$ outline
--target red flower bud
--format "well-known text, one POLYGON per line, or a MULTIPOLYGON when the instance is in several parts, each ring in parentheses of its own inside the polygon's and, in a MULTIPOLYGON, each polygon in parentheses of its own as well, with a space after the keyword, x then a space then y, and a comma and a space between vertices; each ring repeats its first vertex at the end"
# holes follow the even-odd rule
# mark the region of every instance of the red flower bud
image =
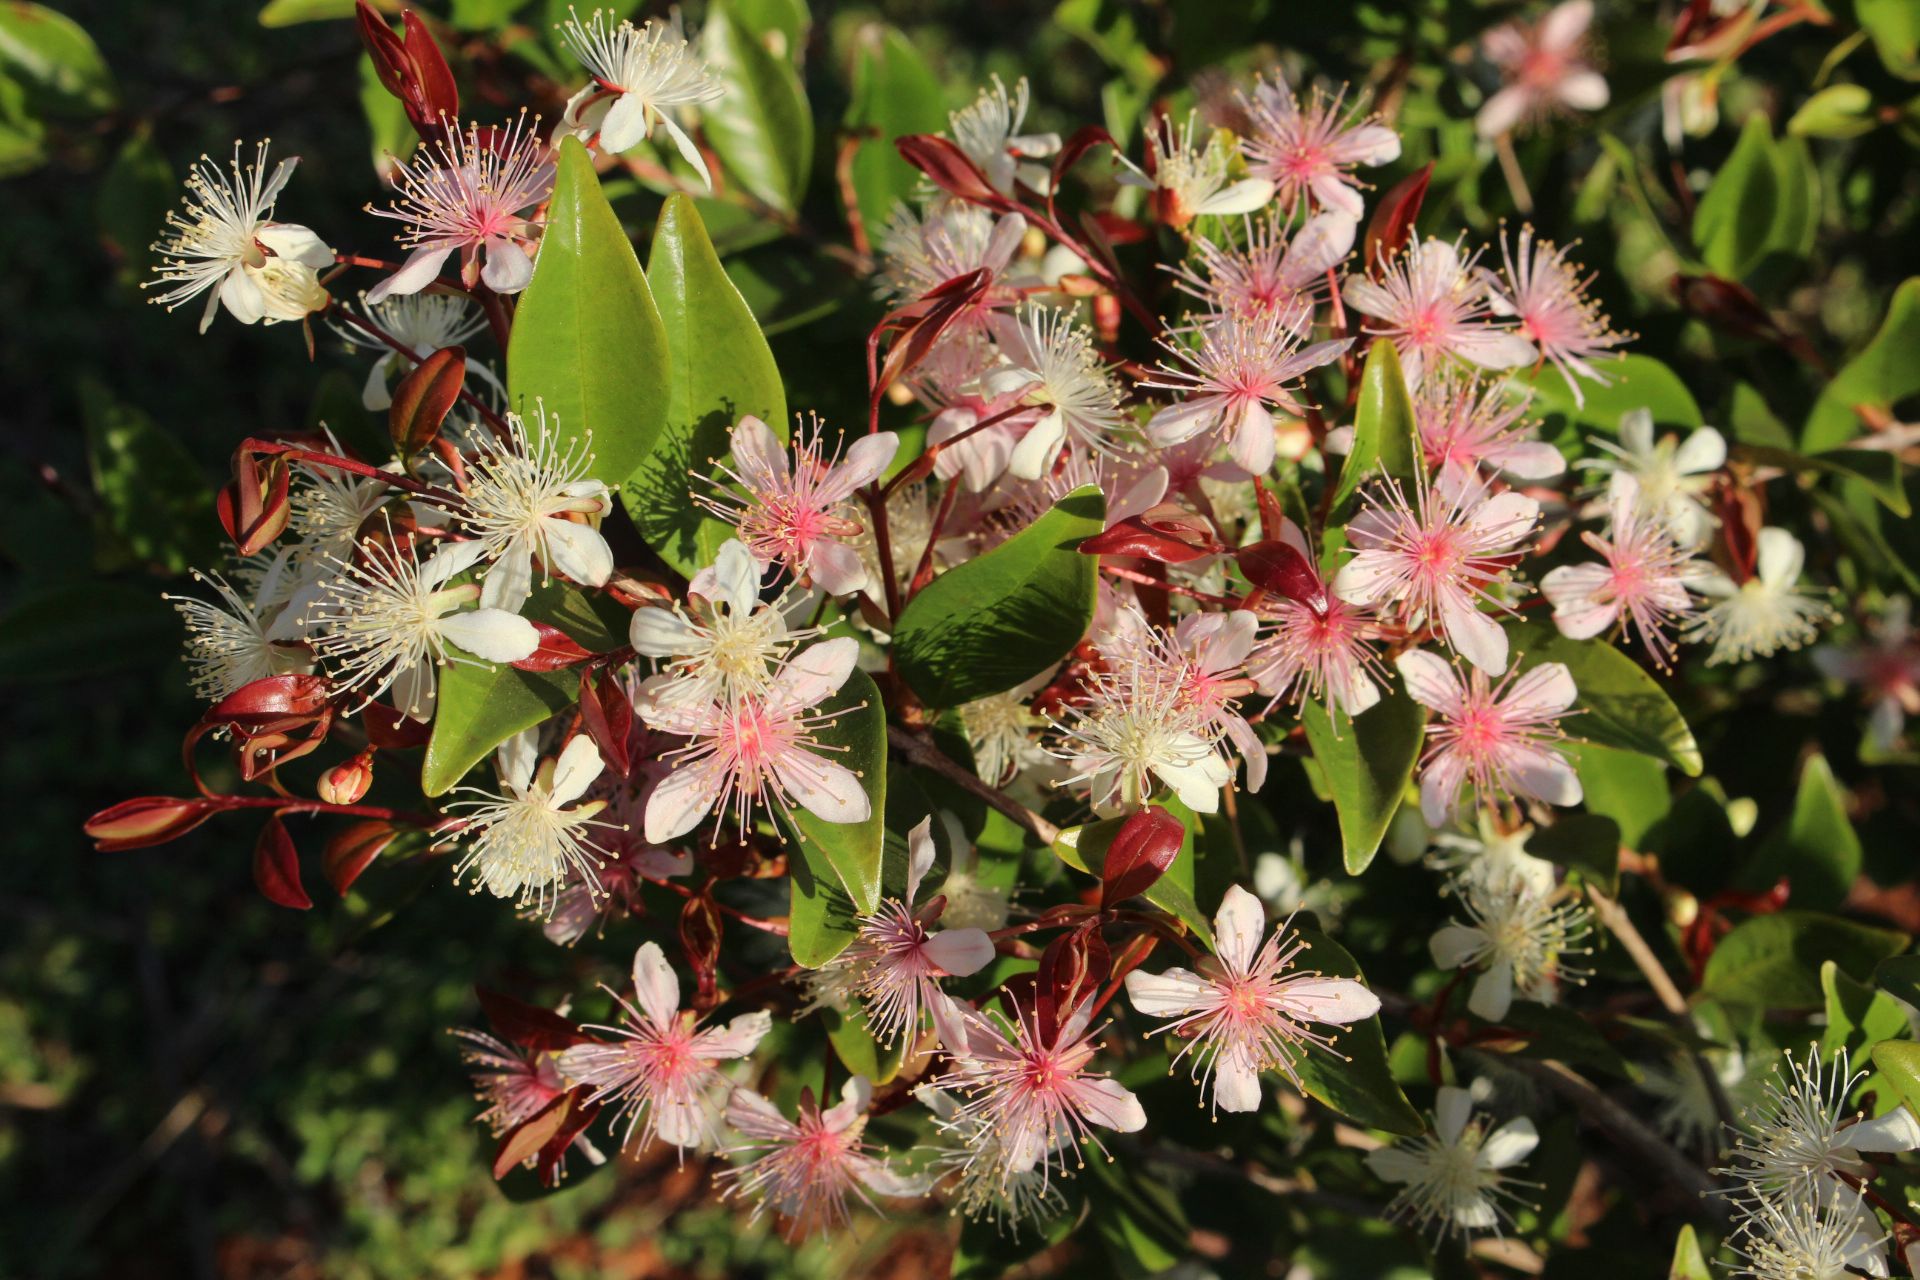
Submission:
POLYGON ((1127 818, 1107 849, 1102 866, 1102 907, 1110 906, 1143 893, 1159 880, 1176 858, 1185 840, 1185 826, 1163 807, 1150 806, 1127 818))
POLYGON ((1251 544, 1237 552, 1237 561, 1247 580, 1255 586, 1305 605, 1317 613, 1323 613, 1329 605, 1325 585, 1311 561, 1295 547, 1285 541, 1269 540, 1251 544))
POLYGON ((198 826, 215 812, 215 806, 208 800, 165 797, 140 797, 120 802, 98 812, 85 823, 83 829, 96 843, 96 849, 107 852, 151 846, 177 839, 198 826))
POLYGON ((349 805, 356 804, 367 795, 373 776, 373 763, 371 751, 366 751, 322 773, 316 789, 320 799, 330 804, 349 805))

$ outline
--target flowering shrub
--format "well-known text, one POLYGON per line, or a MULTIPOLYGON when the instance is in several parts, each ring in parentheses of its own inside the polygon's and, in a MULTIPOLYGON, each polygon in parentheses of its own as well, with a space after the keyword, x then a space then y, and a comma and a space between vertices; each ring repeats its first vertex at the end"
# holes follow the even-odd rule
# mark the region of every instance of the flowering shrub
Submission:
POLYGON ((950 112, 911 41, 865 27, 835 186, 844 237, 801 218, 814 149, 795 32, 755 6, 714 5, 702 25, 566 9, 517 101, 491 76, 475 107, 440 23, 354 8, 380 110, 404 122, 371 207, 392 247, 297 223, 301 172, 264 140, 197 163, 154 248, 153 300, 198 322, 299 326, 366 365, 338 420, 241 439, 212 508, 230 549, 173 600, 202 714, 185 732, 186 795, 127 798, 85 824, 102 851, 159 846, 207 824, 257 823, 253 883, 288 911, 398 883, 462 884, 576 957, 565 989, 477 963, 471 1024, 456 1029, 502 1184, 536 1197, 660 1154, 709 1174, 714 1195, 799 1242, 914 1214, 958 1216, 955 1275, 1105 1256, 1129 1274, 1195 1261, 1225 1274, 1573 1274, 1584 1249, 1704 1277, 1709 1256, 1765 1280, 1916 1270, 1920 1063, 1907 1022, 1920 974, 1854 829, 1917 758, 1905 730, 1920 670, 1906 615, 1915 285, 1892 290, 1879 329, 1836 365, 1779 304, 1850 137, 1916 126, 1865 83, 1918 75, 1912 24, 1880 7, 1686 5, 1672 21, 1659 101, 1615 105, 1589 3, 1446 18, 1457 58, 1352 69, 1223 48, 1228 71, 1169 78, 1146 45, 1069 4, 1061 17, 1150 62, 1099 123, 1048 133, 1028 78, 995 77, 950 112), (761 224, 809 240, 880 299, 866 334, 785 371, 720 244, 761 224), (1718 170, 1672 191, 1617 134, 1659 126, 1673 156, 1717 128, 1717 84, 1803 25, 1863 79, 1796 95, 1784 135, 1758 101, 1718 170), (1736 759, 1748 745, 1714 726, 1753 706, 1789 714, 1845 686, 1861 781, 1852 796, 1806 732, 1753 799, 1727 795, 1701 741, 1736 759), (1618 192, 1668 300, 1643 340, 1608 318, 1593 259, 1552 217, 1598 223, 1618 192), (1697 388, 1668 364, 1706 349, 1745 363, 1697 388), (788 400, 818 382, 860 411, 835 421, 788 400), (636 187, 658 208, 635 249, 636 187), (1585 138, 1572 164, 1548 163, 1554 139, 1585 138), (1215 1192, 1257 1221, 1220 1228, 1215 1192))

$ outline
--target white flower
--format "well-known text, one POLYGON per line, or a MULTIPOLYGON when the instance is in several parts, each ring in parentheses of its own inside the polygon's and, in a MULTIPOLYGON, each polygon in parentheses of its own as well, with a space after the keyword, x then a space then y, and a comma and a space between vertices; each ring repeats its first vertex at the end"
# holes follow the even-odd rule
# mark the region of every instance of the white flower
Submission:
POLYGON ((1694 549, 1706 540, 1716 522, 1700 498, 1712 485, 1712 475, 1726 463, 1725 437, 1711 427, 1698 428, 1683 442, 1671 434, 1655 440, 1653 417, 1648 409, 1636 409, 1622 416, 1617 442, 1594 436, 1593 443, 1613 456, 1589 461, 1583 465, 1602 472, 1630 474, 1638 484, 1639 511, 1664 520, 1681 546, 1694 549))
POLYGON ((1899 740, 1909 714, 1920 714, 1920 647, 1915 644, 1910 618, 1910 601, 1904 596, 1891 599, 1879 620, 1866 622, 1863 638, 1849 645, 1822 645, 1812 652, 1813 663, 1825 677, 1858 685, 1871 708, 1869 719, 1869 740, 1883 752, 1892 750, 1899 740))
POLYGON ((1197 112, 1190 112, 1182 127, 1165 115, 1147 132, 1148 166, 1144 172, 1128 163, 1118 179, 1123 184, 1156 190, 1161 219, 1177 230, 1201 215, 1243 215, 1257 212, 1273 200, 1276 183, 1260 176, 1230 180, 1230 171, 1237 152, 1225 131, 1209 131, 1203 146, 1196 139, 1197 112))
MULTIPOLYGON (((1018 212, 999 215, 978 206, 945 200, 918 216, 907 204, 897 204, 880 239, 885 290, 898 302, 911 302, 942 284, 980 269, 989 272, 991 299, 1003 305, 1019 300, 1019 291, 998 284, 1019 249, 1028 224, 1018 212)), ((964 329, 969 318, 963 316, 957 326, 964 329)))
POLYGON ((329 558, 342 573, 319 590, 301 620, 311 644, 342 688, 362 690, 363 706, 394 687, 399 708, 414 719, 430 719, 436 696, 435 666, 450 662, 514 662, 529 656, 539 645, 539 635, 531 622, 497 608, 465 609, 481 595, 477 583, 446 587, 450 572, 433 561, 422 567, 411 549, 398 550, 391 536, 362 543, 363 563, 329 558))
POLYGON ((1524 823, 1509 833, 1498 830, 1493 812, 1483 809, 1478 814, 1476 833, 1440 831, 1433 834, 1434 851, 1428 863, 1437 869, 1457 872, 1462 880, 1478 880, 1492 885, 1508 884, 1518 880, 1544 895, 1553 892, 1557 877, 1553 863, 1526 852, 1526 845, 1535 833, 1533 825, 1524 823))
POLYGON ((1835 614, 1817 591, 1798 586, 1805 554, 1803 545, 1783 528, 1762 528, 1757 539, 1756 571, 1741 584, 1716 569, 1703 574, 1692 588, 1713 602, 1689 622, 1682 637, 1689 642, 1709 642, 1713 647, 1707 665, 1769 656, 1777 651, 1800 648, 1814 638, 1821 624, 1831 621, 1835 614))
POLYGON ((596 80, 574 95, 567 104, 564 124, 588 136, 598 132, 600 148, 611 155, 624 152, 648 137, 656 123, 663 126, 684 159, 711 190, 711 176, 697 145, 672 116, 671 109, 716 101, 725 93, 674 24, 653 20, 638 28, 630 21, 615 22, 614 13, 596 9, 584 24, 570 7, 570 19, 560 26, 563 42, 596 80))
POLYGON ((1589 912, 1518 877, 1495 883, 1479 877, 1462 877, 1454 884, 1470 922, 1445 924, 1429 939, 1433 960, 1441 969, 1481 968, 1468 999, 1468 1009, 1483 1019, 1496 1022, 1505 1017, 1516 994, 1531 999, 1550 998, 1556 979, 1579 981, 1585 974, 1566 965, 1565 956, 1585 954, 1586 949, 1574 946, 1590 931, 1589 912))
POLYGON ((466 854, 455 870, 456 883, 472 871, 476 876, 475 893, 482 887, 498 898, 514 898, 546 915, 571 874, 577 874, 597 893, 596 864, 611 855, 585 835, 584 827, 609 825, 592 821, 606 805, 601 799, 575 804, 605 767, 592 738, 582 733, 569 740, 557 759, 538 760, 536 732, 529 729, 506 740, 497 753, 502 793, 471 787, 458 788, 479 797, 450 805, 469 809, 464 833, 472 838, 466 854))
POLYGON ((1048 166, 1022 162, 1052 156, 1062 145, 1057 133, 1020 134, 1029 104, 1029 83, 1024 76, 1017 81, 1011 98, 997 74, 989 87, 982 88, 973 104, 949 116, 954 142, 983 172, 992 186, 1003 195, 1014 195, 1016 182, 1044 196, 1052 183, 1048 166))
POLYGON ((1035 480, 1049 471, 1063 442, 1098 451, 1113 450, 1113 437, 1122 432, 1126 419, 1120 408, 1121 389, 1095 351, 1091 332, 1076 323, 1072 311, 1030 306, 1018 317, 995 315, 990 318, 994 338, 1008 365, 987 375, 983 381, 989 394, 996 397, 1018 393, 1023 402, 1046 409, 1014 448, 1007 470, 1018 479, 1035 480))
POLYGON ((1010 690, 964 703, 957 710, 961 728, 973 755, 975 767, 981 779, 994 786, 1006 786, 1026 767, 1047 757, 1034 741, 1034 731, 1046 725, 1046 720, 1031 709, 1031 699, 1052 673, 1050 669, 1010 690))
POLYGON ((166 235, 152 247, 160 258, 155 279, 142 287, 165 287, 153 300, 171 310, 204 293, 208 294, 199 329, 205 333, 219 304, 243 324, 297 320, 328 305, 329 296, 319 282, 316 270, 334 265, 335 254, 307 227, 272 220, 273 206, 299 159, 282 160, 266 173, 268 142, 260 142, 254 163, 243 167, 237 142, 230 175, 203 155, 188 177, 184 214, 168 213, 166 235))
MULTIPOLYGON (((370 320, 389 338, 406 348, 418 362, 442 349, 463 343, 486 326, 485 318, 470 298, 451 294, 421 293, 397 293, 365 306, 370 320)), ((385 411, 392 405, 386 374, 399 353, 386 341, 352 326, 336 323, 331 327, 350 344, 378 352, 362 391, 362 406, 373 411, 385 411)), ((469 357, 465 369, 499 391, 498 379, 486 365, 469 357)))
POLYGON ((611 549, 596 527, 566 518, 571 515, 595 516, 609 507, 608 486, 586 474, 593 461, 590 434, 574 438, 561 452, 557 418, 550 431, 543 405, 539 408, 537 435, 530 435, 520 415, 507 414, 508 439, 491 438, 466 465, 468 485, 460 518, 475 532, 475 539, 445 547, 433 560, 448 578, 483 559, 489 562, 480 599, 484 607, 517 611, 531 594, 536 555, 549 577, 555 570, 581 585, 604 586, 614 567, 611 549))
POLYGON ((1791 1195, 1825 1196, 1840 1185, 1838 1175, 1858 1176, 1870 1171, 1862 1152, 1889 1153, 1920 1150, 1920 1122, 1908 1108, 1899 1104, 1878 1119, 1862 1120, 1860 1112, 1847 1108, 1847 1099, 1866 1073, 1853 1071, 1846 1051, 1841 1050, 1829 1066, 1823 1066, 1817 1043, 1809 1043, 1800 1061, 1787 1050, 1766 1085, 1764 1098, 1741 1117, 1745 1131, 1738 1135, 1730 1151, 1731 1167, 1720 1171, 1741 1182, 1738 1198, 1756 1201, 1791 1195))
POLYGON ((226 607, 190 596, 164 596, 181 615, 186 627, 185 656, 195 694, 216 702, 258 679, 310 670, 311 663, 304 654, 271 638, 277 607, 272 604, 288 558, 284 551, 261 581, 250 601, 218 574, 194 572, 195 579, 212 585, 226 607))
POLYGON ((731 538, 720 547, 713 564, 700 571, 690 583, 687 607, 645 607, 635 610, 630 623, 630 642, 641 657, 669 660, 665 672, 644 685, 650 697, 679 702, 765 693, 784 659, 797 643, 818 633, 816 629, 789 630, 785 614, 792 589, 770 604, 760 603, 762 569, 742 542, 731 538))
POLYGON ((1731 1274, 1756 1280, 1847 1280, 1860 1275, 1887 1276, 1886 1236, 1862 1195, 1857 1191, 1839 1190, 1822 1197, 1803 1190, 1761 1201, 1751 1209, 1730 1241, 1742 1264, 1731 1274))
POLYGON ((943 810, 938 814, 948 835, 950 854, 948 875, 942 885, 942 896, 947 900, 942 919, 952 929, 972 928, 990 932, 1006 925, 1009 911, 1009 892, 1006 887, 984 883, 979 876, 980 856, 955 815, 943 810))
POLYGON ((1478 1230, 1499 1231, 1502 1222, 1512 1223, 1509 1205, 1521 1203, 1513 1187, 1531 1185, 1513 1181, 1503 1172, 1527 1157, 1539 1140, 1532 1122, 1522 1116, 1490 1131, 1486 1117, 1473 1114, 1473 1098, 1467 1089, 1445 1086, 1437 1090, 1434 1132, 1370 1152, 1365 1160, 1370 1170, 1384 1181, 1405 1184, 1390 1204, 1387 1212, 1441 1238, 1478 1230))

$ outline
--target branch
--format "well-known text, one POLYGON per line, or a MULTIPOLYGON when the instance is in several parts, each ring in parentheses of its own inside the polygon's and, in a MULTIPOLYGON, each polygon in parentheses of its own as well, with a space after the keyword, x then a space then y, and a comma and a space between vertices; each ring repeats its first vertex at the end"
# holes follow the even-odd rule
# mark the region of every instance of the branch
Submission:
POLYGON ((997 789, 985 783, 949 758, 930 741, 897 726, 889 725, 888 730, 889 747, 912 763, 937 773, 979 798, 1023 827, 1043 843, 1050 845, 1059 837, 1060 828, 997 789))

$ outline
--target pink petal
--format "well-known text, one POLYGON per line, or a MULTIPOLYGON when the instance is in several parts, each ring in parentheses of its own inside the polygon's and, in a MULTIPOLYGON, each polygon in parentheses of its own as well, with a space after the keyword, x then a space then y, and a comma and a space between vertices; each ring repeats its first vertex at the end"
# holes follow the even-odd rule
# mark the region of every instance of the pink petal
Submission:
POLYGON ((995 944, 985 931, 977 928, 941 930, 931 935, 923 947, 924 953, 948 975, 958 977, 968 976, 979 971, 992 961, 996 953, 995 944))
POLYGON ((767 708, 770 713, 790 713, 813 707, 839 690, 850 676, 857 662, 859 650, 857 640, 844 636, 816 643, 794 655, 780 671, 767 695, 767 708))
POLYGON ((1110 1079, 1090 1079, 1076 1082, 1071 1087, 1071 1097, 1077 1108, 1087 1120, 1119 1132, 1135 1132, 1145 1127, 1147 1117, 1135 1094, 1110 1079))
POLYGON ((1283 1000, 1301 1016, 1312 1021, 1345 1025, 1373 1016, 1380 1010, 1379 998, 1358 981, 1344 978, 1322 978, 1292 984, 1285 989, 1283 1000))
POLYGON ((1187 969, 1175 966, 1156 976, 1137 969, 1128 973, 1124 980, 1125 988, 1135 1009, 1145 1016, 1159 1018, 1176 1018, 1196 1010, 1213 990, 1213 984, 1187 969))
POLYGON ((759 489, 772 487, 785 480, 790 470, 786 450, 777 437, 759 418, 749 415, 742 418, 730 434, 731 452, 742 479, 752 488, 759 489))
POLYGON ((744 1136, 757 1141, 783 1143, 793 1140, 798 1134, 798 1129, 767 1099, 748 1089, 736 1087, 729 1096, 725 1114, 726 1123, 744 1136))
POLYGON ((677 977, 659 945, 653 942, 645 942, 638 948, 633 958, 632 977, 637 1003, 656 1028, 667 1029, 679 1016, 680 989, 677 977))
POLYGON ((825 821, 840 824, 862 822, 871 816, 871 805, 858 776, 843 766, 796 747, 770 762, 773 773, 792 798, 811 813, 825 821))
POLYGON ((1572 705, 1577 696, 1577 688, 1568 668, 1563 663, 1551 662, 1538 665, 1519 677, 1509 688, 1499 705, 1502 713, 1529 718, 1547 718, 1558 715, 1572 705))
POLYGON ((1470 663, 1491 675, 1503 675, 1508 665, 1509 645, 1508 637, 1498 622, 1476 608, 1464 590, 1443 594, 1440 599, 1442 626, 1450 646, 1470 663))
POLYGON ((699 1057, 717 1060, 742 1058, 749 1055, 771 1029, 771 1015, 763 1010, 737 1016, 723 1027, 710 1028, 699 1033, 693 1041, 693 1051, 699 1057))
POLYGON ((1448 716, 1458 715, 1463 703, 1464 687, 1453 665, 1430 651, 1415 649, 1399 655, 1395 664, 1401 675, 1408 694, 1417 703, 1448 716))
POLYGON ((1251 965, 1266 931, 1266 915, 1264 906, 1257 897, 1237 884, 1229 887, 1215 916, 1215 953, 1226 967, 1234 973, 1244 974, 1251 965))
POLYGON ((675 768, 655 789, 647 802, 643 824, 644 837, 649 844, 662 844, 694 829, 719 801, 727 774, 724 766, 713 756, 675 768))

